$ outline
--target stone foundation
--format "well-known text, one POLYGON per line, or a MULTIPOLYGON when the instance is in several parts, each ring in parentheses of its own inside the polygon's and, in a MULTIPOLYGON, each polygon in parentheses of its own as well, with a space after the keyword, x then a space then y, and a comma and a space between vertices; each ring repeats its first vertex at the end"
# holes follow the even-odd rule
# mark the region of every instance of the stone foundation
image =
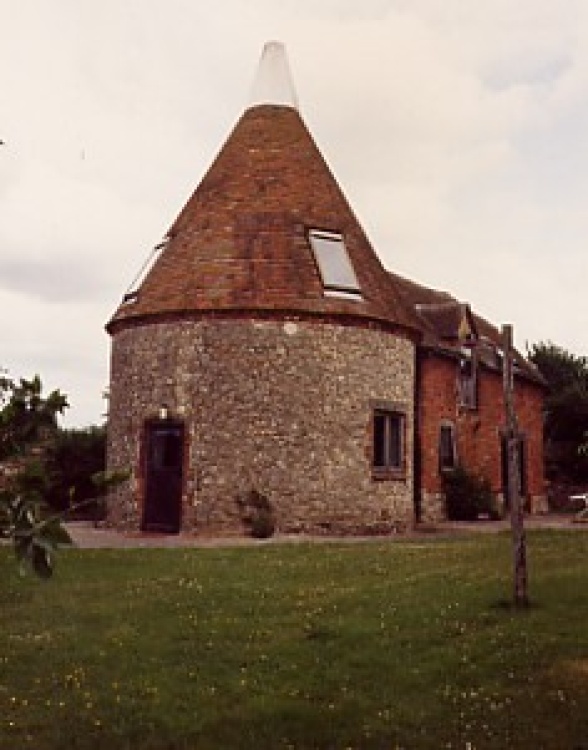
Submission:
POLYGON ((443 493, 431 493, 423 492, 421 497, 420 516, 420 522, 426 524, 435 524, 447 519, 446 518, 445 498, 443 493))
MULTIPOLYGON (((443 493, 428 493, 424 492, 422 496, 421 505, 421 522, 425 524, 435 524, 443 521, 447 519, 445 503, 445 498, 443 493)), ((547 513, 548 509, 547 498, 544 496, 531 496, 529 499, 529 511, 531 515, 547 513)), ((502 493, 495 494, 496 508, 500 516, 504 516, 508 515, 508 511, 505 507, 504 497, 502 493)))

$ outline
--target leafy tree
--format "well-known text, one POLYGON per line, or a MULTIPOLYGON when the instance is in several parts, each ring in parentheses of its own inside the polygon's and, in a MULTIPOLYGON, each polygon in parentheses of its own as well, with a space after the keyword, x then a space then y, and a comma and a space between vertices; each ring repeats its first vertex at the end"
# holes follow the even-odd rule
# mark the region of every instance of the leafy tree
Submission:
POLYGON ((29 566, 40 577, 52 576, 54 554, 58 545, 73 543, 62 522, 65 513, 91 507, 95 510, 100 507, 99 501, 110 488, 128 480, 128 471, 105 472, 105 434, 103 428, 94 427, 83 430, 59 430, 56 417, 68 407, 67 398, 57 389, 46 397, 42 396, 42 384, 38 375, 29 381, 21 379, 18 383, 0 374, 0 466, 11 471, 0 472, 0 536, 11 540, 22 570, 29 566))
POLYGON ((46 499, 52 508, 63 511, 82 501, 86 501, 81 510, 86 517, 89 513, 95 518, 102 510, 98 499, 101 495, 101 489, 96 480, 96 475, 105 471, 106 436, 104 427, 94 426, 80 429, 59 429, 47 450, 46 459, 46 466, 49 483, 47 490, 46 499), (94 503, 90 502, 94 498, 94 503))
POLYGON ((577 356, 550 342, 543 342, 533 345, 528 354, 529 358, 537 367, 547 382, 548 390, 546 401, 546 417, 544 431, 547 446, 553 457, 555 473, 561 477, 578 482, 588 481, 588 458, 580 449, 585 440, 585 435, 588 431, 588 358, 581 356, 577 356))
POLYGON ((0 536, 10 539, 22 569, 29 565, 37 575, 47 578, 52 575, 54 551, 59 544, 68 544, 72 542, 58 516, 48 516, 44 511, 44 496, 47 490, 47 479, 42 462, 33 450, 49 433, 57 430, 57 416, 67 408, 67 398, 58 390, 52 391, 47 397, 43 397, 41 380, 37 375, 31 380, 22 379, 17 382, 3 375, 0 381, 0 459, 4 464, 11 463, 13 471, 4 477, 0 494, 0 536))
POLYGON ((21 379, 18 383, 6 377, 1 377, 0 386, 0 460, 24 454, 29 447, 41 438, 43 431, 57 429, 56 417, 68 407, 67 397, 58 390, 52 391, 46 398, 42 398, 42 386, 40 378, 37 374, 32 380, 21 379))

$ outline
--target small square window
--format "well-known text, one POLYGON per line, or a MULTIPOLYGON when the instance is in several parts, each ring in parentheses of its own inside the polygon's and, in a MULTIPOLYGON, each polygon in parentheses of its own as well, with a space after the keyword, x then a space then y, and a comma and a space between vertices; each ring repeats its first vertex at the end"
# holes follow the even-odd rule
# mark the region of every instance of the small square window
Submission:
POLYGON ((341 234, 316 230, 310 230, 309 239, 323 283, 325 293, 331 296, 350 297, 356 299, 361 298, 361 290, 341 234))
POLYGON ((381 409, 375 409, 373 416, 373 453, 372 466, 376 476, 396 475, 404 470, 404 431, 405 415, 400 412, 381 409))
POLYGON ((453 424, 442 424, 440 428, 439 437, 439 465, 441 472, 450 471, 456 468, 457 464, 457 456, 455 434, 455 429, 453 424))

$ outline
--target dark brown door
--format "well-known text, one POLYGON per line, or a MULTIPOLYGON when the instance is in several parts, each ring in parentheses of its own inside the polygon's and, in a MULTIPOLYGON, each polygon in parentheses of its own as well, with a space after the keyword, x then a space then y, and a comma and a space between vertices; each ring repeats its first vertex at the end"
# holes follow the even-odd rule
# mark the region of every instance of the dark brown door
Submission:
POLYGON ((168 533, 179 533, 181 521, 181 503, 183 480, 184 434, 183 423, 166 421, 150 422, 146 426, 145 465, 145 497, 142 528, 148 531, 156 531, 168 533))

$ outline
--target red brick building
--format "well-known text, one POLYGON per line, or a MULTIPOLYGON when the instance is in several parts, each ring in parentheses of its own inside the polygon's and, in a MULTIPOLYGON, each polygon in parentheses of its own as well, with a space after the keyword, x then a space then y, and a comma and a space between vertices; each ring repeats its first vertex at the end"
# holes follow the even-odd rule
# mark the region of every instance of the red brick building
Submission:
MULTIPOLYGON (((503 422, 499 349, 495 330, 447 295, 425 289, 385 271, 300 116, 282 47, 274 43, 265 48, 251 103, 155 253, 153 265, 140 285, 128 293, 106 328, 112 336, 108 468, 130 468, 132 480, 111 497, 108 516, 115 525, 156 530, 211 533, 242 530, 239 497, 254 488, 268 497, 280 530, 350 533, 400 530, 442 512, 441 478, 449 458, 489 477, 498 495, 502 490, 500 470, 500 429, 503 422)), ((527 461, 525 490, 533 497, 533 508, 542 494, 541 457, 541 383, 536 373, 521 358, 517 382, 527 461)))
MULTIPOLYGON (((506 458, 503 440, 504 412, 501 334, 496 327, 472 312, 468 304, 460 303, 449 294, 424 287, 394 275, 406 303, 411 305, 421 320, 422 337, 417 348, 416 414, 415 511, 419 518, 435 518, 444 516, 443 476, 458 465, 478 476, 488 479, 501 507, 506 501, 506 458)), ((546 510, 543 459, 543 404, 545 384, 535 367, 516 352, 514 364, 514 397, 520 435, 519 461, 520 475, 519 488, 529 510, 539 512, 546 510)))

